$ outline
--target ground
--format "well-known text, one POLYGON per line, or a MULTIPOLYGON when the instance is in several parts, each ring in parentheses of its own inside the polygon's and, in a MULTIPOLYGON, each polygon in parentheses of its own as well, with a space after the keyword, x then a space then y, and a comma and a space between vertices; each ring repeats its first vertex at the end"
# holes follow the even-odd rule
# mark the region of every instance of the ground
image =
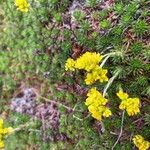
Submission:
POLYGON ((132 117, 128 116, 126 111, 123 124, 123 132, 114 150, 131 150, 136 148, 132 140, 135 134, 140 134, 148 141, 150 141, 150 60, 149 25, 150 21, 149 12, 149 1, 145 0, 141 0, 137 1, 133 0, 105 0, 101 1, 97 0, 62 0, 47 0, 28 0, 30 7, 28 12, 22 12, 16 8, 13 0, 0 1, 0 100, 0 112, 1 116, 5 121, 6 126, 11 126, 14 128, 20 128, 19 130, 5 139, 5 148, 8 150, 32 150, 36 149, 43 150, 92 150, 108 150, 112 148, 120 133, 122 112, 119 108, 120 101, 116 94, 120 87, 132 97, 138 97, 140 100, 140 113, 132 117), (101 122, 93 118, 89 112, 85 102, 88 90, 95 85, 100 92, 106 87, 107 83, 96 83, 92 85, 86 85, 84 81, 86 72, 82 70, 73 72, 65 70, 65 63, 68 58, 77 59, 87 51, 99 53, 103 55, 111 54, 103 67, 108 70, 108 78, 111 79, 119 69, 119 73, 107 91, 106 96, 109 100, 109 106, 112 111, 113 116, 103 119, 101 122))

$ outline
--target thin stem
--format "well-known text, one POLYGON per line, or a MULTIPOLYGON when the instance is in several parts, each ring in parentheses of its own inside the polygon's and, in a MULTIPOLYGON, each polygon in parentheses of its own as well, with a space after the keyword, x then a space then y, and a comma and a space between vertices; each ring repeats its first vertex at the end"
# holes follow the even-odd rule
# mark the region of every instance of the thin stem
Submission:
POLYGON ((110 52, 112 53, 108 53, 104 55, 103 56, 104 59, 101 64, 100 67, 103 67, 106 62, 109 58, 109 57, 117 55, 122 55, 122 53, 120 52, 110 52))
POLYGON ((100 122, 101 126, 101 132, 104 133, 105 131, 105 126, 103 122, 102 121, 100 122))
POLYGON ((103 67, 106 62, 110 56, 111 55, 107 55, 103 61, 102 62, 100 66, 101 67, 103 67))
POLYGON ((43 99, 48 102, 53 102, 53 103, 63 107, 68 110, 72 111, 76 111, 78 110, 74 110, 74 109, 63 104, 59 102, 52 100, 46 98, 41 96, 37 96, 43 99))
POLYGON ((103 56, 103 57, 116 55, 122 55, 122 52, 118 51, 119 52, 111 52, 104 55, 103 56))
POLYGON ((117 76, 119 75, 120 71, 121 70, 118 70, 113 77, 110 78, 105 88, 104 87, 103 96, 104 98, 108 89, 111 85, 117 76))
MULTIPOLYGON (((108 89, 111 85, 117 76, 119 75, 120 71, 119 69, 112 78, 110 78, 106 86, 103 91, 103 96, 104 98, 106 94, 108 89)), ((102 132, 105 132, 105 127, 102 121, 101 122, 102 130, 101 128, 102 132)), ((107 57, 106 56, 106 58, 107 58, 107 57)))
POLYGON ((80 121, 82 121, 84 120, 78 117, 73 114, 73 118, 75 118, 80 121))
MULTIPOLYGON (((76 111, 76 108, 79 103, 75 104, 75 106, 73 108, 73 112, 76 111)), ((79 112, 83 112, 78 110, 77 110, 79 112)))
POLYGON ((125 111, 123 111, 122 115, 121 126, 119 135, 116 141, 112 147, 112 150, 114 150, 115 147, 118 143, 122 135, 123 131, 123 127, 125 114, 125 111))
POLYGON ((76 144, 74 149, 72 150, 76 150, 80 142, 80 139, 77 144, 76 144))
POLYGON ((24 124, 19 125, 16 129, 15 127, 10 134, 15 133, 13 132, 17 132, 28 127, 34 123, 35 122, 27 122, 24 124))

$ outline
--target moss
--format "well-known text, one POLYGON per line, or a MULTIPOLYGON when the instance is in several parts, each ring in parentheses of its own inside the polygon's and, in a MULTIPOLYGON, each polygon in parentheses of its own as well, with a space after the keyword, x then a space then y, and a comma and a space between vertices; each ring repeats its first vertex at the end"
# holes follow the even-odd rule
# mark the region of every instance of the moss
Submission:
MULTIPOLYGON (((0 97, 1 99, 0 112, 8 117, 8 123, 16 127, 30 120, 30 117, 22 114, 17 114, 11 111, 9 104, 12 97, 19 89, 20 84, 31 87, 38 87, 39 91, 41 95, 50 99, 57 99, 59 102, 80 111, 73 113, 69 113, 62 107, 58 107, 61 114, 59 131, 67 136, 69 140, 53 142, 45 142, 41 141, 39 133, 34 131, 29 134, 28 130, 21 131, 8 138, 6 142, 6 149, 10 150, 17 149, 23 150, 32 148, 45 150, 54 149, 97 149, 106 150, 111 148, 117 137, 110 134, 110 131, 119 131, 121 120, 120 111, 118 107, 120 102, 116 96, 116 92, 121 87, 132 96, 138 96, 141 100, 141 115, 131 118, 125 116, 123 137, 125 133, 129 138, 132 134, 140 132, 145 138, 149 139, 149 116, 145 115, 150 113, 149 105, 150 91, 149 81, 150 67, 150 51, 148 47, 148 4, 146 0, 139 1, 131 0, 118 0, 108 6, 104 3, 96 0, 79 1, 80 6, 72 7, 74 1, 66 0, 40 0, 38 1, 28 0, 32 8, 28 13, 23 14, 15 8, 13 0, 6 1, 2 0, 0 8, 0 50, 0 97), (83 78, 84 72, 66 73, 64 69, 65 60, 69 57, 77 58, 86 51, 95 51, 104 54, 115 52, 121 52, 121 55, 111 56, 104 66, 109 70, 108 75, 111 78, 118 68, 121 68, 121 72, 108 90, 107 94, 113 114, 111 118, 104 120, 106 132, 102 134, 100 124, 94 120, 88 113, 87 108, 84 104, 86 95, 86 90, 92 86, 85 86, 83 78), (141 123, 142 129, 139 131, 137 124, 132 123, 136 120, 142 117, 146 118, 141 123), (74 45, 78 45, 76 49, 74 45), (68 12, 72 9, 72 12, 68 12)), ((116 147, 116 149, 129 150, 133 147, 132 143, 127 139, 123 139, 116 147)), ((107 84, 100 84, 95 84, 101 92, 107 84)), ((40 125, 32 128, 39 130, 40 125)))

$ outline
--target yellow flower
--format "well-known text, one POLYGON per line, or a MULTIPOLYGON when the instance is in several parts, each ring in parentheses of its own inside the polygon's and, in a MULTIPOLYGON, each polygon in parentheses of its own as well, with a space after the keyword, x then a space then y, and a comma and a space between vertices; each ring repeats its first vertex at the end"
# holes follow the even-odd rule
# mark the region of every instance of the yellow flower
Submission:
POLYGON ((139 105, 140 107, 140 100, 137 98, 128 98, 126 102, 126 109, 129 116, 131 116, 135 115, 140 112, 139 105))
POLYGON ((83 69, 89 72, 90 71, 94 69, 100 62, 102 60, 103 56, 98 53, 92 52, 87 52, 85 53, 76 60, 75 68, 79 69, 83 69))
POLYGON ((128 94, 123 92, 121 89, 117 94, 118 97, 122 100, 119 106, 120 109, 122 110, 126 110, 129 116, 131 116, 135 115, 140 112, 139 106, 140 108, 140 102, 139 98, 129 98, 128 94))
POLYGON ((4 123, 3 119, 0 118, 0 148, 4 148, 4 141, 3 140, 4 136, 13 132, 13 128, 9 127, 8 128, 4 128, 4 123))
POLYGON ((96 106, 103 105, 107 105, 105 104, 109 101, 107 99, 103 97, 101 93, 98 91, 97 90, 95 87, 93 88, 91 88, 88 93, 87 95, 88 97, 86 100, 85 104, 88 105, 90 105, 94 103, 96 106))
POLYGON ((102 69, 101 67, 97 66, 89 73, 88 72, 85 80, 85 81, 87 85, 89 85, 93 83, 98 80, 101 82, 109 81, 108 80, 108 79, 107 75, 106 75, 108 71, 106 70, 108 69, 102 69))
POLYGON ((73 59, 69 58, 68 58, 65 65, 65 69, 66 71, 69 70, 74 71, 75 69, 75 61, 73 59))
POLYGON ((0 150, 2 147, 3 149, 5 145, 4 144, 4 140, 3 142, 0 138, 0 150))
POLYGON ((135 115, 140 112, 139 105, 140 103, 138 98, 129 98, 126 100, 122 101, 119 107, 120 109, 125 110, 125 108, 129 116, 131 116, 135 115))
POLYGON ((92 115, 92 117, 98 120, 101 120, 102 119, 102 115, 101 114, 98 110, 94 105, 90 105, 88 108, 92 115))
POLYGON ((3 121, 4 120, 0 118, 0 130, 2 128, 4 123, 3 121))
POLYGON ((150 142, 149 142, 145 140, 144 139, 141 135, 136 135, 133 139, 133 143, 134 143, 136 147, 138 147, 139 150, 148 150, 150 147, 150 142))
POLYGON ((17 8, 19 10, 23 12, 28 12, 30 5, 26 0, 15 0, 15 5, 17 8))
POLYGON ((99 78, 100 82, 104 82, 108 81, 108 78, 106 74, 107 74, 108 70, 107 69, 103 69, 101 68, 100 74, 99 78))
POLYGON ((96 111, 91 114, 93 118, 94 118, 100 121, 101 119, 102 121, 102 117, 101 114, 97 111, 96 111))
POLYGON ((109 117, 111 115, 111 111, 105 106, 108 101, 107 99, 103 97, 101 93, 99 91, 98 92, 96 88, 91 88, 93 89, 90 89, 87 95, 89 97, 86 100, 85 105, 89 106, 88 107, 88 109, 92 115, 92 117, 98 120, 102 120, 102 116, 105 117, 109 117))
POLYGON ((123 110, 126 109, 126 101, 122 101, 119 106, 119 109, 123 110))
POLYGON ((103 82, 108 81, 107 72, 108 72, 107 69, 103 69, 103 68, 99 66, 100 61, 102 60, 103 56, 98 53, 92 52, 87 52, 82 55, 75 61, 73 59, 69 58, 67 60, 65 65, 65 69, 66 71, 69 70, 74 71, 76 69, 82 69, 86 71, 87 71, 87 73, 85 81, 87 85, 89 85, 93 83, 98 80, 102 83, 103 82))
POLYGON ((109 108, 105 108, 104 113, 103 111, 103 116, 106 117, 108 117, 112 115, 112 113, 109 108))
POLYGON ((0 134, 4 134, 3 135, 12 133, 13 132, 13 128, 9 127, 7 128, 0 128, 0 134))
POLYGON ((121 88, 117 94, 117 95, 121 100, 125 100, 129 97, 127 93, 123 92, 123 90, 121 88))

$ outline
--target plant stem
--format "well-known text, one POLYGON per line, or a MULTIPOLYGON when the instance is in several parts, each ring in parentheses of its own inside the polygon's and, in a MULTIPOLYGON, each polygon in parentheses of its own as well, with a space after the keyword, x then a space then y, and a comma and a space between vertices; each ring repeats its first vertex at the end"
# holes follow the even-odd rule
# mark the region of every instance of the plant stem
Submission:
POLYGON ((10 134, 14 133, 15 132, 19 131, 28 127, 33 124, 35 123, 31 121, 32 122, 27 122, 24 124, 19 125, 16 129, 15 127, 10 134))
POLYGON ((112 53, 108 53, 104 55, 103 56, 104 59, 101 64, 100 67, 103 67, 106 62, 109 58, 109 57, 113 56, 117 56, 118 54, 118 56, 123 54, 120 52, 110 52, 112 53))
POLYGON ((103 56, 103 57, 110 56, 115 56, 119 55, 117 56, 122 55, 122 52, 118 51, 120 52, 111 52, 104 55, 103 56))
POLYGON ((43 99, 48 102, 53 102, 53 103, 63 107, 68 110, 71 111, 77 111, 79 110, 74 110, 74 109, 63 104, 59 102, 52 100, 46 98, 41 96, 37 96, 43 99))
POLYGON ((101 67, 103 67, 106 62, 110 56, 111 55, 107 55, 103 61, 102 62, 100 66, 101 67))
POLYGON ((122 114, 121 126, 119 135, 116 141, 112 147, 112 150, 114 150, 115 147, 118 143, 122 135, 123 131, 123 126, 125 114, 125 109, 122 114))
POLYGON ((110 78, 106 86, 103 91, 103 96, 104 98, 108 89, 111 85, 117 76, 119 75, 120 71, 119 69, 114 75, 114 76, 110 78))
MULTIPOLYGON (((119 75, 120 71, 121 70, 118 70, 113 77, 110 78, 106 86, 103 91, 103 96, 104 98, 108 89, 111 85, 117 76, 119 75)), ((102 132, 106 131, 105 130, 105 127, 103 122, 101 121, 102 130, 101 128, 102 132)), ((107 57, 106 56, 106 58, 107 58, 107 57)))

